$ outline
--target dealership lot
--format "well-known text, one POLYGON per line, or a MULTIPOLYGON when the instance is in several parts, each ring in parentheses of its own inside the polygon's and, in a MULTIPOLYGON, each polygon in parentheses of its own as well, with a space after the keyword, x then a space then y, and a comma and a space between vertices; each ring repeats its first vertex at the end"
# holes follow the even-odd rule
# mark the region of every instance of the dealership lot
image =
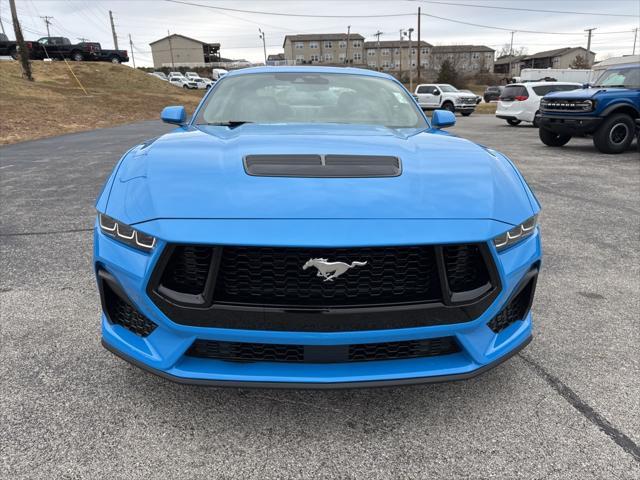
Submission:
POLYGON ((112 166, 129 146, 169 129, 156 121, 0 147, 0 202, 3 220, 0 229, 0 385, 0 478, 143 478, 154 475, 160 478, 441 478, 459 477, 482 478, 640 478, 640 362, 637 351, 640 340, 637 318, 640 305, 640 162, 636 147, 622 155, 598 155, 589 139, 573 139, 565 148, 553 149, 543 146, 534 127, 512 127, 490 116, 473 115, 459 120, 453 132, 505 152, 517 163, 541 201, 545 259, 534 304, 535 339, 520 355, 480 377, 459 383, 354 391, 293 391, 204 388, 172 384, 128 365, 100 347, 99 303, 91 267, 93 201, 112 166))

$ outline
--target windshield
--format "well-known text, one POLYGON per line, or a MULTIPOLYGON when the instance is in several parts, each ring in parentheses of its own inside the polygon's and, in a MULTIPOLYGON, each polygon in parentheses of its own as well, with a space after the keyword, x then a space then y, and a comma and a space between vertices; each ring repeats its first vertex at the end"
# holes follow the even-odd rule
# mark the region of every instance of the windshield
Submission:
POLYGON ((611 68, 603 72, 594 83, 594 87, 615 87, 640 88, 640 67, 635 66, 633 67, 621 67, 611 68))
POLYGON ((200 111, 195 123, 221 125, 248 123, 328 123, 380 125, 395 128, 422 128, 427 126, 414 101, 403 88, 391 80, 360 75, 335 73, 288 73, 261 73, 227 77, 221 80, 200 111))
POLYGON ((446 84, 444 85, 439 85, 440 89, 444 92, 456 92, 459 90, 454 87, 450 85, 446 85, 446 84))

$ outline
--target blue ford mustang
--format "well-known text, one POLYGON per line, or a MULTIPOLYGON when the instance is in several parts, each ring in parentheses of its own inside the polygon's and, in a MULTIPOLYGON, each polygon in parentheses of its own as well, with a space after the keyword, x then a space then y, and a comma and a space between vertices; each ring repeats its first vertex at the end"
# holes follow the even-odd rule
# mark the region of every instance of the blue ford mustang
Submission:
POLYGON ((431 124, 403 86, 386 74, 349 68, 279 67, 250 69, 229 73, 210 90, 189 121, 183 107, 166 107, 162 120, 178 125, 174 131, 131 148, 118 163, 97 200, 94 263, 102 304, 102 338, 104 346, 125 360, 174 381, 215 385, 329 387, 401 384, 470 378, 500 363, 524 347, 531 339, 531 306, 541 259, 541 245, 537 217, 540 206, 518 170, 503 154, 441 131, 456 121, 451 112, 435 111, 431 124))

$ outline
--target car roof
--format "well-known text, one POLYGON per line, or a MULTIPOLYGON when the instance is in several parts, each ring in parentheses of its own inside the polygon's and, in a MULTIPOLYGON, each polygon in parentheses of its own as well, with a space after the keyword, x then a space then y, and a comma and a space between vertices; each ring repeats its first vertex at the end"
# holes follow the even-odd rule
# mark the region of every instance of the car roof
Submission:
POLYGON ((582 84, 577 82, 563 81, 540 81, 536 82, 525 82, 517 85, 522 85, 534 87, 536 86, 557 85, 576 85, 581 86, 582 84))
POLYGON ((227 75, 228 77, 240 75, 259 73, 320 73, 343 74, 361 75, 366 76, 383 78, 396 80, 395 78, 388 74, 371 70, 349 67, 331 67, 309 66, 267 66, 265 67, 251 67, 230 71, 227 75))

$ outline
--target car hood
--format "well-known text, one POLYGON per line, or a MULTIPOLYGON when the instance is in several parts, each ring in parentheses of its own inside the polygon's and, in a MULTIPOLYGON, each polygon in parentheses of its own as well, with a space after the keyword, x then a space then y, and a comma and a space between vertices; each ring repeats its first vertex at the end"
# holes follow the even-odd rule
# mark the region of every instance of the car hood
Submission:
POLYGON ((632 91, 626 88, 586 88, 586 89, 577 87, 577 90, 561 91, 553 92, 545 95, 544 99, 555 99, 578 100, 584 100, 593 98, 596 94, 607 93, 616 93, 621 95, 632 91))
POLYGON ((227 219, 315 219, 319 218, 334 219, 493 219, 512 224, 520 223, 532 214, 532 207, 519 175, 508 160, 472 142, 440 132, 410 129, 399 130, 367 126, 325 125, 312 126, 246 124, 235 128, 211 127, 180 129, 133 149, 125 156, 112 183, 106 212, 129 225, 158 218, 227 219), (253 154, 327 154, 386 155, 400 157, 403 171, 400 176, 384 178, 305 178, 248 176, 244 170, 243 157, 253 154))

